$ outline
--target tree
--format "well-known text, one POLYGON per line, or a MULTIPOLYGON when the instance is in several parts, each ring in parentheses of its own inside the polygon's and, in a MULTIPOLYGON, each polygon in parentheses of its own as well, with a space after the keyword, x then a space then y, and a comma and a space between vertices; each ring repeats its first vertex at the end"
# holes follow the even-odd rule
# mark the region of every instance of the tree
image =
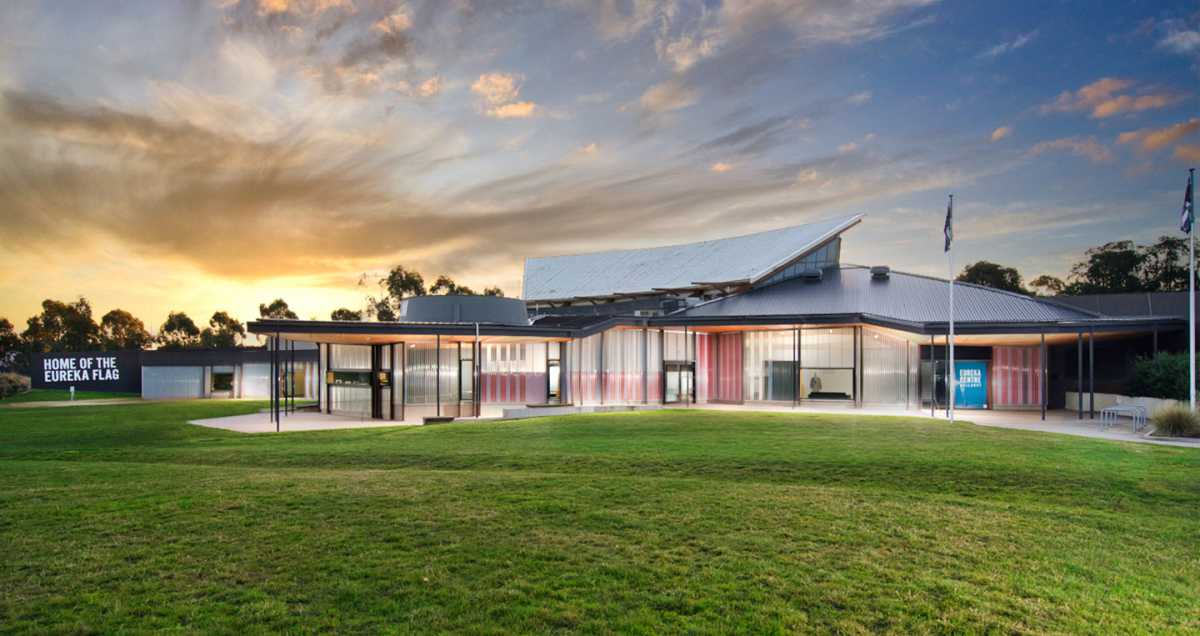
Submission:
POLYGON ((389 271, 388 275, 379 282, 389 298, 396 302, 412 296, 422 296, 427 294, 422 276, 418 273, 406 270, 403 265, 397 265, 389 271))
POLYGON ((281 298, 277 298, 269 304, 259 304, 260 318, 267 319, 289 319, 294 320, 298 318, 297 314, 290 309, 287 302, 281 298))
POLYGON ((474 291, 468 287, 459 285, 449 277, 443 274, 438 277, 435 282, 429 289, 429 294, 458 295, 476 295, 474 291))
POLYGON ((15 331, 14 326, 7 318, 0 318, 0 370, 7 370, 17 368, 21 359, 21 342, 20 338, 15 331))
POLYGON ((987 261, 979 261, 966 267, 956 280, 1008 291, 1021 294, 1029 294, 1023 286, 1021 276, 1016 269, 987 261))
POLYGON ((143 322, 127 311, 119 309, 112 309, 102 317, 100 325, 101 340, 104 348, 108 350, 137 350, 144 349, 153 342, 153 337, 146 329, 143 322))
POLYGON ((1156 244, 1141 247, 1142 261, 1140 277, 1146 291, 1187 291, 1188 267, 1188 245, 1186 240, 1179 237, 1161 236, 1156 244))
POLYGON ((1144 291, 1141 270, 1146 255, 1130 240, 1121 240, 1090 248, 1085 254, 1086 259, 1076 264, 1071 271, 1071 282, 1064 291, 1069 294, 1118 293, 1144 291))
POLYGON ((197 348, 201 345, 200 330, 189 316, 182 312, 170 312, 167 319, 160 328, 157 340, 160 349, 190 349, 197 348))
POLYGON ((28 351, 35 352, 50 352, 83 351, 94 349, 100 344, 100 328, 92 318, 92 309, 86 298, 80 297, 75 303, 68 303, 47 299, 42 302, 42 313, 27 320, 27 327, 21 336, 28 351))
POLYGON ((482 293, 485 296, 504 297, 504 291, 497 286, 491 286, 485 288, 482 293))
POLYGON ((389 322, 397 320, 397 309, 389 297, 385 297, 377 298, 369 296, 367 299, 368 304, 367 311, 367 316, 379 321, 389 322))
POLYGON ((209 325, 200 334, 201 345, 206 348, 233 348, 239 346, 246 333, 243 323, 237 320, 224 311, 218 311, 210 318, 209 325))
POLYGON ((361 321, 363 316, 363 312, 349 309, 347 308, 340 308, 332 311, 330 318, 335 321, 361 321))
POLYGON ((1029 286, 1037 290, 1044 290, 1038 295, 1055 295, 1063 293, 1066 285, 1062 280, 1056 277, 1048 275, 1041 275, 1029 282, 1029 286))

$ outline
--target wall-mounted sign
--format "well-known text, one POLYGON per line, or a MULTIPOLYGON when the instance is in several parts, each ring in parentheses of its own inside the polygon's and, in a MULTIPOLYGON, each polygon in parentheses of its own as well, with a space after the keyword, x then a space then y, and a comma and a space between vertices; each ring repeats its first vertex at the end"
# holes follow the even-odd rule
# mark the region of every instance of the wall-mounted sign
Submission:
POLYGON ((966 408, 988 408, 987 373, 988 362, 984 361, 956 361, 954 366, 957 376, 955 402, 955 407, 966 408))
POLYGON ((141 383, 140 372, 140 354, 135 351, 114 352, 58 353, 35 354, 33 362, 32 385, 36 388, 68 388, 73 386, 80 390, 139 392, 141 383))

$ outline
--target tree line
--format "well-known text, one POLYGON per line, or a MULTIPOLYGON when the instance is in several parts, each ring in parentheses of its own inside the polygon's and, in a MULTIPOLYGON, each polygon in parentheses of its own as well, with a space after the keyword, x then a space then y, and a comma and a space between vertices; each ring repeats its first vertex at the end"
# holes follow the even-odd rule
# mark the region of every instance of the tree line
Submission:
POLYGON ((1147 245, 1138 245, 1128 240, 1110 242, 1087 250, 1083 259, 1073 265, 1066 280, 1051 275, 1040 275, 1026 284, 1017 269, 986 261, 979 261, 965 267, 956 280, 1028 295, 1074 295, 1110 293, 1188 291, 1188 247, 1185 238, 1162 236, 1157 242, 1147 245))
MULTIPOLYGON (((183 311, 170 311, 155 336, 151 334, 143 321, 128 311, 118 308, 105 313, 97 323, 90 302, 82 296, 72 303, 47 298, 42 302, 40 313, 27 319, 25 328, 20 331, 8 318, 0 317, 0 367, 28 373, 32 354, 102 350, 183 349, 208 349, 245 347, 246 325, 225 311, 216 311, 203 328, 183 311)), ((408 297, 435 294, 460 295, 477 295, 473 289, 458 284, 446 275, 440 276, 427 288, 422 275, 398 265, 377 282, 383 293, 366 297, 366 310, 337 309, 331 312, 330 319, 355 321, 373 318, 384 322, 397 319, 401 301, 408 297)), ((282 297, 259 305, 259 319, 298 319, 297 315, 282 297)), ((503 296, 503 292, 496 286, 483 289, 482 295, 503 296)))

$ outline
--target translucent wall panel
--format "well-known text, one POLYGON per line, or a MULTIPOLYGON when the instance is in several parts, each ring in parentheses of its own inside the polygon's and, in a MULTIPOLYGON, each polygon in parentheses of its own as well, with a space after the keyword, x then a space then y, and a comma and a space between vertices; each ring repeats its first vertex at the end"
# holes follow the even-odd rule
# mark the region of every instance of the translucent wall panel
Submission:
POLYGON ((331 402, 334 413, 366 418, 370 418, 371 408, 371 388, 364 386, 351 386, 333 385, 331 389, 332 398, 331 402))
POLYGON ((600 334, 596 334, 591 336, 571 342, 568 347, 568 353, 572 367, 571 381, 574 389, 572 400, 578 404, 595 404, 600 402, 599 379, 600 334))
POLYGON ((855 367, 854 354, 854 328, 819 328, 802 330, 800 363, 803 368, 851 368, 855 367))
POLYGON ((742 333, 724 333, 713 335, 712 360, 709 382, 712 389, 710 400, 729 402, 739 402, 743 400, 743 388, 744 370, 742 362, 744 350, 742 333))
POLYGON ((431 405, 436 403, 437 387, 436 381, 437 371, 437 353, 435 345, 431 343, 406 344, 405 355, 404 390, 404 400, 406 404, 423 405, 427 404, 431 405))
POLYGON ((270 365, 265 363, 242 364, 241 373, 241 397, 246 398, 269 399, 270 395, 270 365))
POLYGON ((547 343, 533 343, 482 344, 481 379, 481 398, 483 403, 543 403, 546 399, 546 365, 547 343))
POLYGON ((440 364, 438 368, 440 375, 440 398, 443 403, 456 403, 460 400, 459 385, 459 343, 443 343, 440 352, 440 364))
POLYGON ((998 408, 1012 408, 1041 406, 1041 369, 1040 348, 1036 346, 1026 347, 999 347, 993 347, 991 371, 991 403, 998 408))
POLYGON ((910 380, 910 348, 907 340, 896 338, 882 331, 868 327, 863 327, 863 340, 862 370, 863 378, 863 401, 872 403, 895 404, 907 403, 910 380))
POLYGON ((604 368, 603 387, 605 403, 634 403, 643 401, 643 334, 642 330, 614 329, 604 333, 604 368))
POLYGON ((331 353, 331 359, 330 368, 337 370, 371 370, 371 347, 363 345, 344 345, 334 344, 330 345, 331 353))
POLYGON ((667 330, 663 332, 663 359, 669 361, 683 361, 692 360, 693 356, 692 352, 691 333, 687 334, 686 340, 683 330, 667 330))
POLYGON ((647 403, 658 403, 662 401, 662 377, 663 360, 662 343, 659 337, 659 330, 647 330, 646 334, 647 356, 647 376, 646 380, 647 392, 647 403))
POLYGON ((765 331, 747 332, 743 333, 744 388, 746 400, 759 401, 791 401, 795 399, 795 341, 794 331, 789 329, 785 331, 765 331))
POLYGON ((205 373, 205 367, 196 366, 180 367, 158 366, 159 367, 143 366, 141 370, 142 380, 142 398, 147 399, 164 399, 197 398, 204 397, 206 392, 204 383, 205 373))

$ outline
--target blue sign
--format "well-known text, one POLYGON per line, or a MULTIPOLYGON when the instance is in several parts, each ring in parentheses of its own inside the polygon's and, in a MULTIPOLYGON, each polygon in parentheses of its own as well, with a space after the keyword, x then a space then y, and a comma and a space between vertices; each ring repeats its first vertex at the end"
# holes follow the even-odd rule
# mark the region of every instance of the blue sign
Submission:
POLYGON ((955 361, 955 368, 957 378, 956 385, 955 406, 959 408, 987 408, 988 387, 987 366, 987 361, 955 361))

